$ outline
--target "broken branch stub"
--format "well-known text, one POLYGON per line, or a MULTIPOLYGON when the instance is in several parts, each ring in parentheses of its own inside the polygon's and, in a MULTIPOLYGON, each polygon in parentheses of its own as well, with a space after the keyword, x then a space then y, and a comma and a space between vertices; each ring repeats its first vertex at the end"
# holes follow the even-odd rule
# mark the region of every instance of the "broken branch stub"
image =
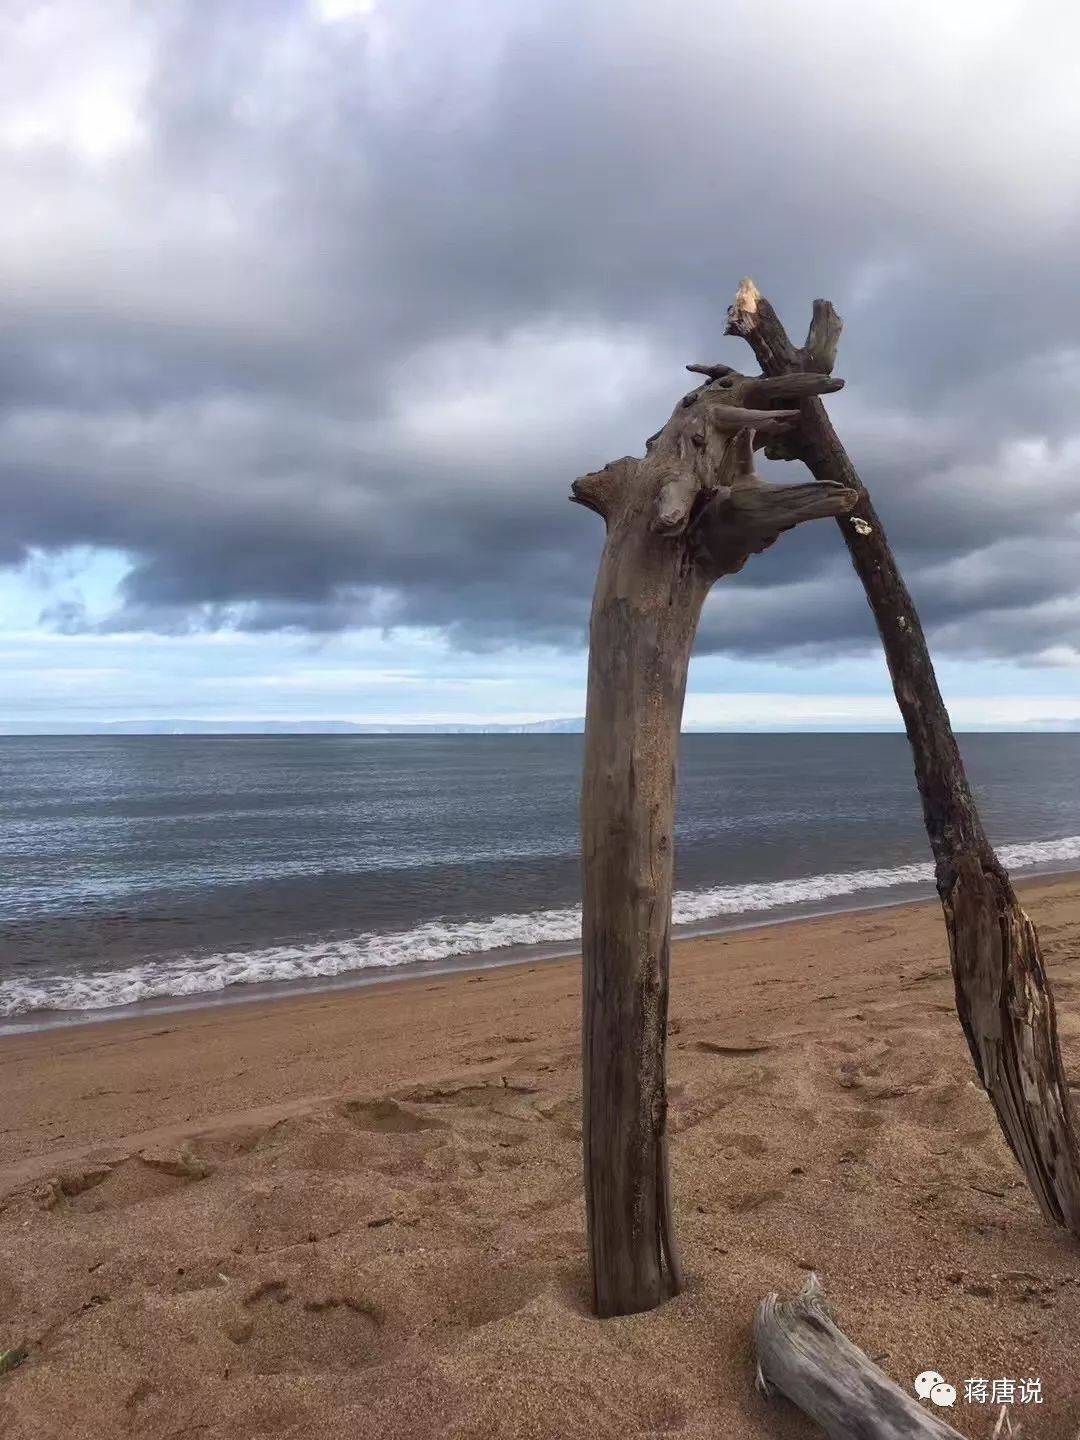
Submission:
MULTIPOLYGON (((799 418, 797 409, 777 410, 750 403, 757 382, 721 366, 707 368, 708 381, 681 399, 665 426, 650 439, 644 458, 626 457, 574 482, 571 498, 604 516, 607 531, 592 608, 582 807, 583 897, 583 1134, 588 1232, 595 1305, 600 1316, 650 1309, 683 1285, 673 1221, 667 1157, 665 1056, 677 747, 690 652, 704 600, 714 579, 733 572, 785 530, 810 519, 843 514, 854 502, 854 492, 836 485, 767 486, 753 472, 754 430, 780 433, 799 418)), ((797 379, 795 397, 835 389, 837 384, 824 375, 797 379)), ((768 400, 783 401, 783 385, 768 400)))
MULTIPOLYGON (((910 744, 948 934, 958 1013, 978 1075, 991 1100, 1002 1129, 1045 1216, 1080 1236, 1080 1153, 1059 1046, 1054 1002, 1034 925, 1022 909, 1008 875, 988 839, 972 795, 917 612, 869 496, 818 398, 803 400, 800 421, 765 451, 771 457, 801 459, 819 481, 835 480, 857 494, 857 505, 838 523, 875 619, 910 744)), ((729 313, 728 332, 748 340, 766 376, 783 380, 810 369, 827 370, 834 361, 842 321, 828 301, 817 301, 805 347, 793 346, 774 309, 750 280, 743 280, 729 313)))

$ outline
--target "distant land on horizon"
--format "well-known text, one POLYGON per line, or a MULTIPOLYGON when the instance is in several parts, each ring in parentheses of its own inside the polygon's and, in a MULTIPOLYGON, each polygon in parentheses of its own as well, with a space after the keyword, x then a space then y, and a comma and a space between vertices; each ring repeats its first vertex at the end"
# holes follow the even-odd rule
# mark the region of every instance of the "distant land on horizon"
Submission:
POLYGON ((153 735, 226 735, 233 734, 256 735, 306 734, 319 735, 409 735, 512 733, 517 734, 553 733, 580 733, 584 727, 583 717, 564 719, 552 719, 516 724, 386 724, 343 721, 244 721, 182 719, 63 722, 0 722, 0 735, 74 735, 78 734, 153 735))
MULTIPOLYGON (((385 724, 342 721, 243 721, 181 719, 66 722, 0 722, 0 737, 104 735, 132 736, 325 735, 385 736, 581 734, 584 729, 584 716, 517 723, 435 724, 385 724)), ((862 723, 767 725, 684 725, 683 733, 741 734, 904 733, 898 716, 896 722, 874 724, 862 723)), ((1075 733, 1080 730, 1080 719, 1051 720, 1035 725, 970 724, 956 727, 959 733, 1075 733)))

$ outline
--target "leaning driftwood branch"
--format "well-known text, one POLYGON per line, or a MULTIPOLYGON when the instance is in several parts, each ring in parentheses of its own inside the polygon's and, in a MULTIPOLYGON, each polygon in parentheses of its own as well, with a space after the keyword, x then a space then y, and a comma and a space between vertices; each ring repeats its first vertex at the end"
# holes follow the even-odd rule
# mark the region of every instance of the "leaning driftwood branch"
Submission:
POLYGON ((832 1440, 961 1440, 958 1433, 894 1383, 836 1326, 826 1306, 824 1293, 812 1274, 801 1294, 786 1302, 773 1292, 760 1303, 754 1325, 759 1385, 766 1394, 776 1389, 822 1427, 832 1440))
MULTIPOLYGON (((927 831, 936 863, 936 879, 948 930, 958 1012, 978 1074, 990 1097, 1003 1130, 1045 1215, 1080 1236, 1080 1156, 1058 1044, 1054 1002, 1041 957, 1037 932, 1020 905, 1008 875, 987 838, 974 801, 917 614, 877 514, 819 399, 804 400, 800 424, 765 454, 802 460, 819 481, 834 480, 858 493, 858 506, 838 523, 875 618, 912 750, 927 831)), ((747 339, 767 377, 831 368, 842 323, 829 301, 817 300, 806 346, 795 348, 770 303, 745 279, 729 312, 728 332, 747 339)))
POLYGON ((794 399, 839 388, 826 374, 768 385, 721 366, 704 369, 708 380, 683 398, 663 428, 650 438, 644 458, 626 458, 573 482, 572 498, 603 516, 608 527, 592 609, 582 805, 583 899, 583 1131, 587 1225, 596 1310, 603 1316, 649 1309, 682 1287, 667 1162, 665 1057, 677 748, 690 651, 704 600, 713 581, 736 570, 785 531, 808 519, 843 514, 854 502, 854 493, 837 485, 766 486, 753 472, 754 432, 778 437, 799 418, 798 410, 773 410, 790 384, 794 399))

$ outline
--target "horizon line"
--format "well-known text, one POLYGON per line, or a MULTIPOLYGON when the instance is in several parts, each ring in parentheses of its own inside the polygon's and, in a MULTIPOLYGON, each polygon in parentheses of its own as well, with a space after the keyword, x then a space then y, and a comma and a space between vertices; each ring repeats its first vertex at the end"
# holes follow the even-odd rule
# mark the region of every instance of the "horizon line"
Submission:
MULTIPOLYGON (((255 738, 284 735, 317 738, 370 738, 475 735, 522 737, 581 735, 584 726, 557 728, 559 722, 477 722, 417 723, 281 722, 189 722, 171 729, 166 721, 153 728, 124 729, 138 722, 45 722, 39 729, 0 723, 0 738, 108 738, 176 738, 223 735, 255 738)), ((902 722, 855 725, 845 723, 797 725, 764 724, 756 726, 691 724, 681 727, 680 734, 891 734, 906 735, 902 722)), ((1007 724, 991 722, 953 726, 955 734, 999 733, 1004 734, 1074 734, 1080 732, 1080 722, 1070 719, 1007 724)))

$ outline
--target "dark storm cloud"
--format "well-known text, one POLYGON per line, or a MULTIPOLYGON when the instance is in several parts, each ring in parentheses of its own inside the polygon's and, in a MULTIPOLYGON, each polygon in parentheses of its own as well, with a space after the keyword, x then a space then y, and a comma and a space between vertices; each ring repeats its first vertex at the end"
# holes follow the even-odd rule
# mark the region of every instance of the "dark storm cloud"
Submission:
MULTIPOLYGON (((13 52, 32 107, 18 85, 0 139, 0 182, 14 225, 1 250, 8 312, 0 364, 0 561, 81 544, 130 556, 120 607, 103 621, 66 597, 47 616, 57 627, 336 629, 362 624, 441 627, 462 647, 529 641, 580 644, 600 526, 564 500, 572 476, 641 446, 685 386, 684 360, 749 361, 722 333, 723 310, 741 274, 752 271, 798 333, 814 293, 830 294, 850 322, 839 365, 850 386, 831 406, 882 512, 937 642, 955 652, 1031 656, 1076 645, 1080 531, 1080 293, 1074 279, 1080 139, 1066 71, 1072 12, 1050 12, 1062 66, 1042 49, 1038 16, 991 3, 956 18, 921 3, 894 16, 839 1, 811 8, 706 6, 682 29, 664 4, 375 2, 335 21, 300 3, 259 3, 123 11, 71 9, 44 38, 11 21, 13 52)), ((791 535, 714 595, 702 631, 702 646, 756 654, 785 648, 862 649, 873 632, 832 525, 791 535)))

